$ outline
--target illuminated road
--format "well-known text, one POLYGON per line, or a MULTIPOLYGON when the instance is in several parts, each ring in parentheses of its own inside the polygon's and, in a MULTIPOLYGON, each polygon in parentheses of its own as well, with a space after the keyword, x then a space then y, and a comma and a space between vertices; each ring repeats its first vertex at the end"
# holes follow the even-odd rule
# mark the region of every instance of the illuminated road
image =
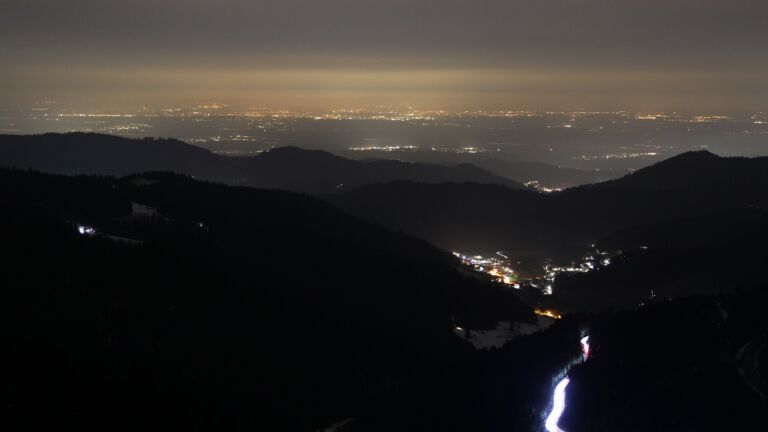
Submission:
MULTIPOLYGON (((570 381, 567 375, 555 387, 552 400, 552 409, 545 421, 545 429, 549 432, 566 432, 557 425, 560 419, 565 410, 566 388, 570 381)), ((582 349, 582 361, 586 361, 590 355, 590 349, 589 336, 584 336, 580 341, 582 349)))
POLYGON ((559 420, 565 409, 565 390, 570 381, 568 377, 565 377, 559 382, 555 388, 553 398, 553 408, 545 422, 545 427, 548 432, 564 432, 558 425, 559 420))

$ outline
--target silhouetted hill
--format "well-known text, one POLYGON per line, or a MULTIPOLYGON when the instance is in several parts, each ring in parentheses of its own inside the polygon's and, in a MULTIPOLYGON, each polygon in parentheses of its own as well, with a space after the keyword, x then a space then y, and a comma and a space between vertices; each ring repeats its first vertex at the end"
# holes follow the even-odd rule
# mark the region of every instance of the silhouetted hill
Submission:
POLYGON ((485 328, 499 319, 528 320, 533 316, 512 293, 460 276, 453 258, 422 241, 388 231, 345 214, 317 199, 287 192, 218 185, 169 174, 143 174, 120 179, 108 177, 69 177, 0 170, 0 231, 5 251, 0 308, 1 353, 7 366, 1 374, 3 423, 34 429, 50 427, 131 430, 149 425, 171 429, 225 429, 314 430, 348 417, 409 382, 453 367, 471 348, 453 335, 456 324, 485 328), (77 232, 80 226, 94 227, 94 234, 77 232))
POLYGON ((553 189, 561 189, 604 181, 621 176, 621 172, 611 171, 592 171, 556 166, 539 162, 511 161, 499 159, 488 159, 475 162, 473 164, 494 174, 522 183, 533 181, 538 181, 541 186, 553 189))
POLYGON ((751 158, 737 157, 720 157, 707 151, 687 152, 660 162, 618 179, 594 185, 593 187, 655 190, 664 189, 687 190, 713 190, 768 187, 768 157, 751 158))
POLYGON ((21 135, 0 135, 0 164, 5 167, 28 169, 60 174, 74 175, 79 174, 126 175, 138 172, 166 170, 183 174, 207 177, 220 175, 220 165, 224 160, 204 149, 170 139, 129 139, 107 135, 84 133, 21 135))
POLYGON ((628 228, 614 233, 601 239, 597 243, 600 249, 607 250, 634 250, 643 246, 654 249, 663 248, 694 247, 709 243, 716 239, 724 240, 730 236, 736 238, 744 232, 759 231, 768 221, 768 215, 765 208, 747 207, 707 213, 681 219, 675 219, 654 224, 644 224, 628 228))
POLYGON ((341 154, 345 156, 363 161, 374 160, 403 160, 448 166, 454 166, 462 164, 469 164, 483 169, 495 175, 509 179, 522 184, 532 181, 538 181, 540 186, 552 189, 560 189, 599 182, 620 177, 629 171, 622 169, 598 169, 588 170, 555 165, 548 163, 524 160, 507 159, 514 156, 503 153, 496 154, 481 152, 475 154, 467 153, 439 152, 424 149, 397 152, 379 151, 366 151, 367 158, 359 159, 360 151, 349 151, 341 154))
POLYGON ((479 168, 469 165, 461 165, 453 167, 386 160, 363 162, 342 158, 320 150, 305 150, 292 147, 284 147, 270 150, 258 156, 241 161, 248 177, 242 182, 247 185, 318 193, 343 190, 351 190, 363 185, 403 180, 426 183, 461 182, 493 183, 519 189, 525 188, 516 182, 489 173, 479 168))
POLYGON ((622 254, 613 259, 610 266, 585 274, 564 275, 555 281, 555 300, 573 310, 597 310, 607 307, 635 307, 641 304, 694 294, 710 294, 741 289, 750 290, 768 285, 768 277, 763 268, 768 256, 764 246, 768 240, 768 212, 754 208, 723 211, 690 218, 633 227, 614 234, 597 243, 602 250, 622 250, 622 254))
POLYGON ((359 216, 421 237, 446 248, 467 251, 527 250, 536 249, 551 254, 562 248, 577 245, 582 247, 614 232, 634 226, 694 216, 703 213, 750 206, 762 207, 768 205, 768 158, 721 158, 708 154, 695 153, 674 158, 613 181, 574 188, 551 194, 539 194, 496 187, 492 185, 466 184, 417 185, 398 182, 382 185, 372 185, 328 198, 339 206, 359 216))
POLYGON ((237 158, 219 156, 203 149, 170 139, 130 139, 98 134, 73 133, 24 136, 0 135, 0 166, 64 174, 84 174, 121 175, 149 171, 169 171, 202 179, 238 185, 281 189, 309 193, 328 193, 355 188, 365 184, 405 180, 430 183, 436 183, 453 181, 501 184, 511 188, 525 188, 518 183, 469 165, 454 167, 393 161, 378 161, 367 163, 346 159, 320 150, 306 150, 293 147, 276 148, 256 156, 237 158))
POLYGON ((526 247, 541 240, 540 235, 546 220, 538 218, 538 211, 545 203, 546 197, 535 192, 522 190, 512 190, 503 186, 460 183, 429 184, 406 182, 393 182, 386 184, 367 185, 353 191, 325 198, 353 214, 402 231, 415 234, 447 249, 466 251, 494 251, 504 249, 501 245, 526 247))

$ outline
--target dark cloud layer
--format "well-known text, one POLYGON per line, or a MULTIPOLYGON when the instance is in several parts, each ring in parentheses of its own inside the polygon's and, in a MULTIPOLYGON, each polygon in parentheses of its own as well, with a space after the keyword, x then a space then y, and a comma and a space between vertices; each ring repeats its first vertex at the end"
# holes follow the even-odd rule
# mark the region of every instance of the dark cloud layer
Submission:
POLYGON ((301 103, 302 91, 316 103, 370 102, 384 96, 409 102, 502 105, 529 104, 582 106, 633 103, 680 108, 686 105, 733 110, 763 110, 768 88, 761 76, 768 74, 768 2, 762 0, 408 0, 132 0, 0 0, 0 53, 5 58, 0 87, 13 100, 21 101, 45 94, 86 100, 111 95, 112 103, 129 102, 125 94, 144 95, 154 103, 163 97, 229 97, 280 100, 281 91, 291 103, 301 103))

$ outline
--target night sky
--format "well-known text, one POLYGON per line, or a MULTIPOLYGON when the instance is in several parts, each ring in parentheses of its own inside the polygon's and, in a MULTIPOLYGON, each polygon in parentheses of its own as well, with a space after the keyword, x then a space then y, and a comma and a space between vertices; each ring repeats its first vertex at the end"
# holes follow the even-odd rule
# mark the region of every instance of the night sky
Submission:
POLYGON ((217 101, 246 107, 327 108, 396 104, 453 109, 475 108, 689 110, 729 113, 768 112, 768 2, 764 0, 453 0, 23 0, 0 0, 0 90, 3 106, 24 106, 40 100, 55 100, 74 107, 116 109, 217 101))

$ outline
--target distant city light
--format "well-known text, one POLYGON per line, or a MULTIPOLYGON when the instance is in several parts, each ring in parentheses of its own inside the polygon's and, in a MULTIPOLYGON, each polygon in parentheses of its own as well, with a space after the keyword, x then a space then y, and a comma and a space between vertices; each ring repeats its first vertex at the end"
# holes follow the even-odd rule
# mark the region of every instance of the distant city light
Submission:
POLYGON ((349 147, 348 149, 352 151, 373 151, 392 152, 406 150, 418 150, 418 146, 407 145, 403 146, 397 145, 387 145, 383 146, 371 145, 369 146, 365 146, 349 147))

